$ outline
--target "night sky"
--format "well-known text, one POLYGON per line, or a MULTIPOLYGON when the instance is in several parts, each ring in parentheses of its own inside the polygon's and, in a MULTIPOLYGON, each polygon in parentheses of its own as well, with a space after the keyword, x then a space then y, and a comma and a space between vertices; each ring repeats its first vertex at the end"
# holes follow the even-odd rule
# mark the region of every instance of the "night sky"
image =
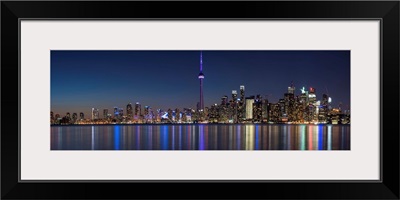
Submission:
MULTIPOLYGON (((83 112, 86 118, 91 116, 91 107, 99 108, 102 117, 102 110, 107 107, 112 114, 113 107, 122 107, 125 113, 127 104, 139 102, 143 107, 149 105, 154 111, 160 108, 164 110, 171 109, 195 108, 199 98, 199 82, 198 78, 200 62, 200 51, 51 51, 51 110, 64 116, 66 112, 75 113, 83 112)), ((215 103, 220 104, 222 95, 227 95, 230 101, 232 90, 237 90, 240 98, 240 85, 245 85, 245 97, 260 94, 264 97, 268 96, 270 102, 276 103, 286 92, 292 81, 296 88, 295 95, 301 94, 300 87, 316 87, 317 100, 322 100, 322 93, 327 93, 332 99, 332 105, 337 108, 341 101, 344 109, 350 109, 350 51, 211 51, 203 50, 204 96, 205 108, 215 103)))

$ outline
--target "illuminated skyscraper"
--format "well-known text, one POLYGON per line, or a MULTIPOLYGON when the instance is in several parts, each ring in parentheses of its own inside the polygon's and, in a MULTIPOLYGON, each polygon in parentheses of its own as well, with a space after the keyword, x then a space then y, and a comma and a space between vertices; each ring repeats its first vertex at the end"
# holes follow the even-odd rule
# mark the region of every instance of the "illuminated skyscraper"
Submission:
POLYGON ((228 97, 226 95, 222 97, 221 100, 221 106, 226 106, 228 101, 228 97))
POLYGON ((203 79, 204 79, 202 58, 202 53, 201 51, 200 58, 200 72, 198 76, 198 77, 200 81, 200 97, 199 106, 199 110, 204 110, 204 105, 203 88, 203 79))
POLYGON ((121 120, 123 117, 123 108, 119 108, 118 111, 118 115, 119 113, 118 118, 121 120))
POLYGON ((240 98, 238 108, 238 120, 241 121, 245 118, 246 118, 245 115, 245 87, 246 86, 242 85, 240 87, 240 98))
POLYGON ((84 113, 82 112, 80 112, 80 120, 83 120, 84 118, 84 113))
POLYGON ((52 110, 50 113, 50 123, 53 124, 54 122, 54 114, 52 110))
POLYGON ((246 98, 246 119, 253 119, 253 110, 254 96, 253 96, 246 98))
POLYGON ((136 120, 140 120, 141 112, 141 104, 138 102, 136 102, 135 106, 135 110, 134 119, 136 120))
POLYGON ((293 82, 292 82, 290 87, 288 87, 288 93, 290 94, 294 94, 295 90, 295 88, 293 84, 293 82))
POLYGON ((103 109, 103 119, 107 119, 108 115, 108 109, 103 109))
POLYGON ((133 111, 132 104, 130 103, 126 106, 127 118, 129 120, 133 118, 133 111))
POLYGON ((232 116, 231 118, 235 124, 236 123, 238 122, 238 107, 237 103, 238 105, 237 98, 237 92, 236 90, 232 90, 232 94, 231 107, 231 116, 232 116))
POLYGON ((74 124, 77 120, 77 113, 73 113, 72 116, 72 121, 74 124))
POLYGON ((237 99, 237 91, 236 90, 232 90, 232 99, 235 103, 237 99))
POLYGON ((95 108, 92 108, 92 120, 100 119, 99 118, 99 110, 95 108))
POLYGON ((316 100, 315 88, 311 87, 310 88, 308 96, 309 103, 313 104, 317 101, 316 100))
POLYGON ((119 113, 118 112, 118 107, 114 107, 114 118, 118 118, 119 113))

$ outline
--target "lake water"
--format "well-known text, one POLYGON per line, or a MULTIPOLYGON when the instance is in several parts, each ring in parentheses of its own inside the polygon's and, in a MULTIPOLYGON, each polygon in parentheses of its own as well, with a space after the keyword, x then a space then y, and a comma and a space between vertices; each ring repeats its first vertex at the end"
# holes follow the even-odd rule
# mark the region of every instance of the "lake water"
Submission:
POLYGON ((51 126, 51 150, 350 150, 350 125, 273 125, 236 124, 232 125, 110 125, 58 126, 51 126))

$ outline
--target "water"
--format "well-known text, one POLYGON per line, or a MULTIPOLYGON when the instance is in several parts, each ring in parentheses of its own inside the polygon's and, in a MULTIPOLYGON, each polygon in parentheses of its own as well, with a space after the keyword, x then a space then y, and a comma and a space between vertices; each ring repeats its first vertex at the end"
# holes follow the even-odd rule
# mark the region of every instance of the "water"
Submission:
POLYGON ((250 124, 248 125, 110 125, 78 126, 51 126, 51 150, 350 150, 350 125, 254 125, 250 124))

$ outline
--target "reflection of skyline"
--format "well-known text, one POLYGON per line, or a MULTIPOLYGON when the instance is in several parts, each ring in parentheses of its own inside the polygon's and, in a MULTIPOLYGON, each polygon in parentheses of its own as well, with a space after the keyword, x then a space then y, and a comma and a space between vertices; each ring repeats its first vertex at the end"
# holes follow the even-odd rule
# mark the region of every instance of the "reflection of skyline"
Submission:
MULTIPOLYGON (((90 108, 110 109, 123 106, 131 102, 140 102, 155 109, 196 108, 196 103, 199 99, 197 78, 199 62, 199 51, 51 51, 51 110, 62 115, 68 112, 73 113, 83 112, 86 116, 91 116, 90 108)), ((345 105, 350 105, 350 51, 203 51, 205 70, 207 76, 204 80, 204 105, 209 106, 219 102, 223 95, 230 96, 230 92, 240 85, 246 85, 246 95, 269 95, 269 102, 277 102, 281 96, 287 89, 288 82, 293 81, 299 87, 304 86, 317 88, 319 97, 329 88, 330 96, 334 97, 335 106, 341 102, 345 105)))
POLYGON ((179 125, 173 126, 95 126, 73 127, 52 127, 51 143, 52 149, 69 150, 77 149, 82 150, 350 150, 350 126, 321 126, 314 125, 284 126, 276 125, 272 126, 256 125, 237 125, 215 126, 199 125, 201 126, 183 126, 179 125), (89 130, 92 134, 81 134, 89 130))

